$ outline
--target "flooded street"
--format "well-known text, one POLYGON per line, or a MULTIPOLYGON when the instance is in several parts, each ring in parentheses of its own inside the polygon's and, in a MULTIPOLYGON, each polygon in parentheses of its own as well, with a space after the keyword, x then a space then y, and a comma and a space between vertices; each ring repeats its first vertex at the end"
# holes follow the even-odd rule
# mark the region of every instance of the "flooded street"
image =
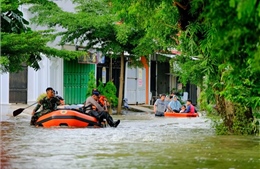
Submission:
POLYGON ((216 136, 214 132, 210 127, 210 123, 205 117, 193 118, 159 118, 149 113, 140 113, 128 112, 126 115, 120 116, 113 115, 114 119, 122 119, 118 128, 46 128, 37 128, 29 126, 30 115, 25 113, 20 115, 15 118, 2 113, 1 122, 1 168, 5 169, 41 169, 64 168, 68 169, 81 168, 92 168, 96 169, 109 168, 148 168, 174 168, 197 169, 201 168, 252 169, 260 169, 260 138, 255 136, 216 136))

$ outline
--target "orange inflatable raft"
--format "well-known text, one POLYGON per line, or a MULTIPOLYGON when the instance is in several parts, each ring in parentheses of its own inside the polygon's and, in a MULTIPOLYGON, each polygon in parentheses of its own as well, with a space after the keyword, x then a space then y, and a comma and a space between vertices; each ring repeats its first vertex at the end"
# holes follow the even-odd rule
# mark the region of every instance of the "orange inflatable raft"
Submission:
POLYGON ((166 112, 165 111, 164 116, 169 117, 198 117, 199 116, 198 113, 178 113, 170 112, 166 112))
POLYGON ((36 123, 36 126, 49 127, 67 126, 70 127, 103 127, 103 126, 99 124, 97 119, 96 118, 80 112, 81 111, 73 110, 57 110, 52 112, 51 112, 44 115, 39 118, 36 123))

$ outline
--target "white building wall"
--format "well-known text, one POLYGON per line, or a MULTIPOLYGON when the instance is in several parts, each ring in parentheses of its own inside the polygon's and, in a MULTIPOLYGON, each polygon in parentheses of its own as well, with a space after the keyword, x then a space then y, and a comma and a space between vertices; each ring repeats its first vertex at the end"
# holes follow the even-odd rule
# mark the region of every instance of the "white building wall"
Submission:
POLYGON ((28 68, 28 98, 27 103, 31 103, 35 102, 37 98, 40 94, 44 93, 47 87, 53 87, 62 97, 63 91, 63 60, 59 58, 54 58, 50 59, 46 57, 43 57, 43 59, 40 63, 41 70, 40 68, 37 72, 32 68, 28 68))
POLYGON ((0 104, 9 104, 9 73, 2 73, 4 74, 0 74, 0 104))
POLYGON ((145 69, 143 68, 132 68, 128 66, 128 62, 126 63, 125 80, 125 84, 124 95, 128 100, 128 104, 136 104, 136 103, 140 104, 144 104, 146 100, 146 76, 145 69))

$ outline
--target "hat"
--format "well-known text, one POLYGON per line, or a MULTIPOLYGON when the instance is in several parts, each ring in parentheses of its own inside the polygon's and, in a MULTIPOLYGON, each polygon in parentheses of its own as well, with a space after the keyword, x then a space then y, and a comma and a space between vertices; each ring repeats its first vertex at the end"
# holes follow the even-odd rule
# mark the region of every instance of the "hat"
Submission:
POLYGON ((92 92, 92 95, 100 96, 98 95, 100 94, 99 91, 95 90, 92 92))

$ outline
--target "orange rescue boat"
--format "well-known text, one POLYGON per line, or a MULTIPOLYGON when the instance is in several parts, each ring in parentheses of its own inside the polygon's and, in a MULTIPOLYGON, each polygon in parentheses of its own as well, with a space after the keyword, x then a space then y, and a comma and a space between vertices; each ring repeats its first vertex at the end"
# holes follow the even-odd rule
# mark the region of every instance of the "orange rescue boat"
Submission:
POLYGON ((57 127, 61 126, 76 127, 104 127, 103 125, 99 124, 98 120, 94 117, 88 115, 76 110, 72 110, 60 109, 62 110, 57 110, 46 114, 42 116, 37 120, 36 125, 36 126, 49 127, 57 127))
POLYGON ((179 113, 169 112, 165 112, 164 115, 166 117, 198 117, 199 116, 198 113, 179 113))

